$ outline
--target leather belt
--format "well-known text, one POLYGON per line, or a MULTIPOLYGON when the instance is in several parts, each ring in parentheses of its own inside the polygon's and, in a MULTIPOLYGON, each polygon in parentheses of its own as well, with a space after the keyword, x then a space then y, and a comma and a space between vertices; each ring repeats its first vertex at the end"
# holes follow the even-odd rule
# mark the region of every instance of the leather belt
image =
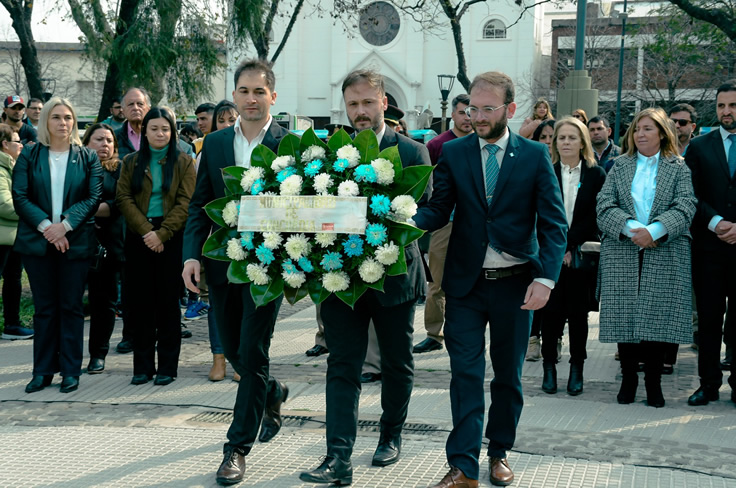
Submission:
POLYGON ((522 264, 504 268, 492 269, 483 269, 481 274, 484 279, 491 280, 495 280, 513 276, 525 273, 531 271, 531 266, 529 262, 522 264))

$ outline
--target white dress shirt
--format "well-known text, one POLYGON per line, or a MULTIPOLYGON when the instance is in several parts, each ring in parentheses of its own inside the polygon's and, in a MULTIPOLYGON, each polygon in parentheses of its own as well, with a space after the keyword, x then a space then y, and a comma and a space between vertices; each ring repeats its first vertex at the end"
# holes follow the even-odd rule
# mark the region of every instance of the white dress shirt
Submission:
MULTIPOLYGON (((732 134, 721 126, 719 129, 721 137, 726 158, 726 163, 729 159, 729 153, 730 147, 732 143, 729 139, 729 135, 732 134)), ((716 233, 716 227, 719 222, 724 218, 719 215, 715 215, 710 221, 708 225, 709 230, 716 233)))
POLYGON ((234 126, 235 135, 234 142, 234 157, 236 166, 248 168, 251 167, 251 155, 254 149, 263 141, 264 137, 272 122, 272 116, 269 115, 267 122, 256 137, 251 141, 248 140, 240 128, 241 116, 238 117, 234 126))
POLYGON ((635 175, 632 182, 631 193, 634 205, 636 219, 628 219, 621 233, 630 238, 633 237, 632 229, 646 228, 654 241, 656 241, 667 234, 667 230, 665 226, 662 222, 657 221, 649 223, 650 214, 655 197, 657 185, 657 176, 659 167, 660 151, 654 155, 648 157, 638 152, 635 175))
POLYGON ((563 162, 561 160, 561 176, 563 195, 564 204, 568 226, 570 228, 572 224, 574 209, 578 191, 581 185, 580 183, 582 164, 580 161, 576 167, 572 168, 563 162))

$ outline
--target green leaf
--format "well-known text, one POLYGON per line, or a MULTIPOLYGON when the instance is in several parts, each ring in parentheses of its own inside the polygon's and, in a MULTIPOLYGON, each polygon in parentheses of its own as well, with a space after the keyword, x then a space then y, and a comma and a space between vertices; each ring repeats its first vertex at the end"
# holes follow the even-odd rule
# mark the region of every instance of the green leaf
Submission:
POLYGON ((351 138, 344 129, 339 129, 336 133, 331 136, 328 141, 328 146, 332 151, 336 152, 340 148, 348 144, 352 144, 352 140, 351 138))
POLYGON ((367 284, 366 284, 360 280, 359 276, 355 276, 350 282, 349 288, 347 290, 334 293, 337 297, 349 306, 353 308, 356 302, 368 288, 367 284))
POLYGON ((320 280, 308 280, 308 292, 313 302, 318 305, 331 295, 331 293, 323 287, 320 280))
POLYGON ((245 284, 250 282, 246 272, 246 268, 248 263, 247 261, 232 261, 227 271, 227 278, 230 283, 241 284, 245 284))
POLYGON ((378 141, 377 140, 376 135, 372 130, 368 129, 359 133, 354 139, 352 143, 357 148, 361 155, 360 163, 367 164, 378 157, 379 151, 378 141))
MULTIPOLYGON (((251 157, 251 164, 252 166, 265 168, 267 170, 271 170, 272 163, 277 157, 274 152, 264 145, 260 144, 253 151, 251 157)), ((282 148, 282 140, 280 146, 282 148)), ((285 138, 282 139, 285 141, 285 138)))
POLYGON ((396 184, 392 190, 390 198, 392 199, 400 195, 410 195, 418 202, 424 194, 430 177, 433 171, 436 166, 419 165, 404 167, 400 181, 396 179, 396 184))
POLYGON ((302 150, 306 150, 309 146, 314 145, 321 147, 328 151, 329 146, 316 135, 312 128, 308 128, 303 134, 300 141, 300 146, 302 150))
POLYGON ((297 162, 300 161, 301 152, 300 147, 300 139, 294 133, 289 133, 284 136, 281 140, 278 149, 278 156, 293 156, 297 162))
POLYGON ((225 185, 227 195, 235 195, 243 193, 243 190, 240 183, 243 175, 247 170, 247 168, 236 166, 230 166, 222 169, 222 175, 225 185))
POLYGON ((304 285, 297 289, 286 286, 284 288, 284 295, 287 301, 292 305, 299 301, 308 295, 308 291, 307 287, 304 282, 304 285))
POLYGON ((405 223, 391 221, 387 221, 386 223, 388 230, 388 239, 395 242, 400 247, 404 247, 423 236, 426 231, 405 223))
POLYGON ((226 249, 228 241, 232 238, 236 238, 239 234, 235 229, 225 228, 221 228, 209 236, 202 249, 203 256, 216 260, 230 262, 231 260, 226 254, 226 249))
POLYGON ((385 273, 379 280, 374 283, 366 283, 367 287, 373 289, 383 292, 384 283, 386 275, 385 273))
POLYGON ((229 227, 224 221, 222 215, 225 205, 232 200, 236 200, 240 197, 233 195, 214 200, 205 205, 204 209, 208 216, 216 223, 222 227, 229 228, 229 227))
POLYGON ((400 248, 399 252, 399 256, 398 260, 387 269, 386 274, 389 276, 395 276, 404 274, 407 272, 407 268, 405 256, 405 248, 400 248))
POLYGON ((256 307, 261 307, 276 299, 283 294, 284 287, 284 283, 281 277, 275 277, 267 285, 256 285, 253 283, 250 288, 250 292, 255 303, 256 307))
POLYGON ((394 181, 399 182, 402 177, 403 167, 399 152, 397 146, 391 146, 381 151, 378 157, 386 159, 393 163, 394 171, 394 181))

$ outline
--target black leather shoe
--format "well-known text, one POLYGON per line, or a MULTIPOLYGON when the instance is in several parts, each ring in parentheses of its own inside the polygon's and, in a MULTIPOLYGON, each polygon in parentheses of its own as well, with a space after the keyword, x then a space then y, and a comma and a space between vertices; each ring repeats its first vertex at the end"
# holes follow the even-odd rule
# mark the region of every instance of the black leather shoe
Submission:
POLYGON ((326 456, 320 466, 314 470, 302 472, 299 476, 300 480, 305 482, 322 483, 332 483, 339 486, 344 486, 352 484, 352 467, 350 461, 344 461, 337 458, 326 456))
POLYGON ((572 363, 570 367, 570 372, 568 381, 567 386, 567 393, 572 396, 580 395, 583 391, 583 363, 572 363))
POLYGON ((224 458, 216 474, 216 480, 219 485, 230 485, 238 483, 243 480, 245 471, 245 455, 237 449, 231 446, 224 446, 224 458))
POLYGON ((617 397, 618 404, 630 404, 634 402, 638 383, 638 377, 637 373, 625 373, 623 370, 623 376, 621 385, 617 397))
POLYGON ((278 433, 282 425, 281 411, 281 406, 287 399, 289 391, 288 386, 281 382, 278 382, 282 393, 278 400, 270 405, 266 405, 262 421, 259 437, 259 442, 268 442, 278 433))
POLYGON ((694 406, 700 406, 707 405, 711 401, 715 401, 719 400, 719 393, 718 388, 715 388, 706 386, 702 386, 693 393, 688 400, 688 404, 694 406))
POLYGON ((720 361, 720 366, 722 371, 730 371, 732 368, 732 359, 728 357, 725 357, 724 359, 720 361))
POLYGON ((64 377, 61 384, 60 391, 62 393, 67 393, 72 392, 78 389, 79 385, 79 377, 64 377))
POLYGON ((140 385, 148 383, 151 379, 151 376, 144 374, 137 374, 132 377, 131 384, 134 385, 140 385))
POLYGON ((25 393, 30 393, 37 392, 42 390, 46 387, 51 385, 53 379, 53 375, 47 375, 45 376, 39 375, 33 376, 31 381, 27 385, 25 389, 25 393))
POLYGON ((103 372, 105 368, 105 360, 100 358, 91 358, 88 365, 87 370, 87 374, 98 374, 103 372))
POLYGON ((158 374, 155 379, 154 381, 154 385, 162 386, 167 385, 175 381, 175 378, 171 376, 164 375, 160 375, 158 374))
POLYGON ((555 362, 545 361, 543 363, 543 371, 542 390, 549 394, 553 394, 557 392, 557 376, 555 362))
POLYGON ((117 345, 116 350, 118 353, 123 354, 127 354, 132 352, 133 350, 133 342, 129 340, 125 339, 124 339, 117 345))
POLYGON ((380 373, 371 373, 367 372, 369 373, 363 373, 361 376, 361 383, 365 384, 377 382, 377 381, 381 381, 382 378, 380 373))
POLYGON ((327 348, 321 345, 317 344, 305 352, 306 356, 312 357, 316 357, 321 355, 326 354, 329 352, 327 348))
POLYGON ((427 337, 427 338, 420 342, 413 347, 413 353, 424 353, 443 349, 443 344, 431 338, 427 337))
POLYGON ((394 437, 381 436, 380 440, 372 459, 372 466, 387 466, 395 463, 400 459, 401 445, 401 440, 400 436, 394 437))

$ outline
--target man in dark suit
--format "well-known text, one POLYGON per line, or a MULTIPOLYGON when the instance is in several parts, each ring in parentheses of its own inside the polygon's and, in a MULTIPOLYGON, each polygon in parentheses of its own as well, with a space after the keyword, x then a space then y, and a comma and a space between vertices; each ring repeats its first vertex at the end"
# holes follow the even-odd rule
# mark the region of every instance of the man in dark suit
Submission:
MULTIPOLYGON (((351 455, 356 436, 362 367, 367 348, 369 323, 373 321, 380 350, 382 382, 381 401, 383 412, 380 422, 380 440, 372 460, 374 466, 385 466, 397 462, 400 456, 402 427, 406 417, 413 384, 413 325, 416 299, 425 294, 425 277, 418 246, 414 242, 405 249, 408 274, 385 278, 384 293, 368 289, 352 308, 333 295, 321 304, 321 316, 324 323, 326 344, 329 350, 326 384, 327 456, 320 466, 314 470, 301 473, 300 479, 307 482, 322 483, 350 484, 352 480, 351 455)), ((387 104, 382 74, 369 70, 356 70, 345 78, 342 89, 348 117, 356 131, 371 129, 375 132, 380 150, 396 145, 404 166, 430 164, 428 152, 424 146, 392 130, 384 124, 383 117, 387 104)))
POLYGON ((515 113, 514 86, 510 77, 497 71, 477 75, 471 84, 469 114, 476 133, 445 143, 435 173, 433 195, 428 205, 420 210, 413 219, 420 228, 433 231, 446 225, 454 207, 455 221, 450 238, 442 285, 447 301, 444 333, 450 359, 452 376, 450 389, 453 429, 447 441, 446 450, 450 471, 435 488, 477 487, 484 412, 485 331, 487 322, 491 330, 490 357, 494 373, 490 386, 492 400, 485 434, 489 441, 488 451, 491 483, 501 486, 513 483, 514 475, 506 459, 506 451, 512 448, 523 404, 521 373, 529 338, 533 311, 545 306, 559 274, 565 253, 567 223, 559 188, 546 145, 521 138, 507 129, 507 122, 515 113))
MULTIPOLYGON (((222 484, 235 484, 243 479, 245 468, 244 456, 249 452, 257 435, 261 419, 262 423, 259 441, 265 442, 271 439, 281 427, 280 407, 287 397, 288 388, 269 375, 269 347, 281 299, 275 300, 257 309, 250 293, 250 285, 229 284, 226 275, 229 263, 206 259, 204 263, 207 274, 211 304, 215 311, 215 319, 225 355, 241 378, 234 407, 234 418, 227 434, 228 441, 224 446, 224 459, 217 473, 217 481, 222 484)), ((280 141, 287 133, 270 115, 270 107, 276 101, 275 76, 269 64, 259 60, 248 60, 241 63, 235 73, 235 88, 233 98, 240 114, 235 126, 211 133, 204 143, 195 191, 191 200, 184 238, 183 258, 185 262, 182 276, 188 289, 197 293, 203 245, 211 232, 217 228, 202 208, 212 200, 226 196, 221 168, 236 165, 249 168, 253 149, 261 143, 276 152, 280 141)))
MULTIPOLYGON (((736 190, 735 186, 736 136, 736 85, 734 80, 720 86, 717 92, 716 110, 720 128, 691 141, 684 158, 691 169, 695 195, 698 200, 697 209, 692 226, 692 272, 698 316, 698 370, 701 386, 688 400, 689 405, 706 405, 711 401, 718 400, 723 375, 720 366, 720 354, 724 324, 725 341, 729 344, 735 344, 736 284, 736 190)), ((731 400, 735 402, 735 360, 732 356, 729 383, 732 389, 731 400)))

